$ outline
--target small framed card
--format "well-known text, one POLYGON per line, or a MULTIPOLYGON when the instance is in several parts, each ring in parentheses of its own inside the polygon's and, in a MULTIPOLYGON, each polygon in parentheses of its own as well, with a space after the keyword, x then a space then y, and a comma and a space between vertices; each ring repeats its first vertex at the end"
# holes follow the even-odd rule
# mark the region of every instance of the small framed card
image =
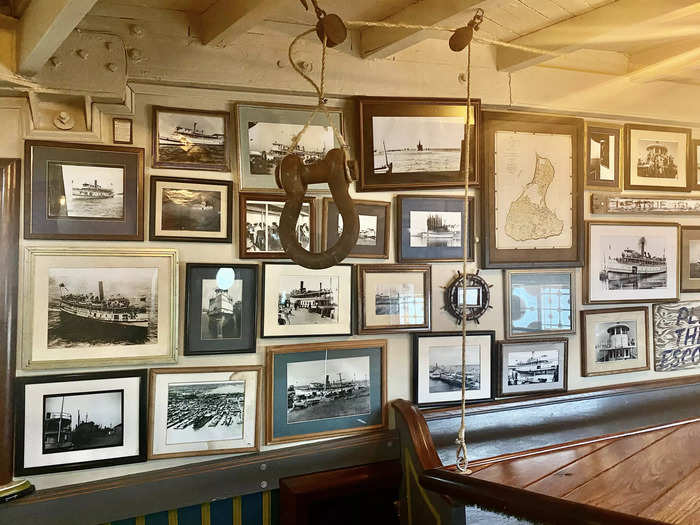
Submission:
POLYGON ((113 143, 118 144, 133 144, 133 120, 131 119, 113 117, 113 143))

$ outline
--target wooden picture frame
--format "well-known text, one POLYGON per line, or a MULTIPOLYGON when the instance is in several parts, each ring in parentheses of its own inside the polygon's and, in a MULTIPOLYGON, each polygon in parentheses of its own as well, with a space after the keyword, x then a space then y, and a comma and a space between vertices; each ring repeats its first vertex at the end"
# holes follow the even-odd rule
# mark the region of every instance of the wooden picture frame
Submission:
POLYGON ((591 189, 613 191, 619 191, 621 184, 621 164, 620 160, 622 156, 621 143, 622 127, 616 124, 593 122, 586 122, 586 160, 585 185, 586 189, 591 189), (609 178, 609 171, 612 171, 612 179, 609 178), (592 156, 598 152, 598 157, 592 156), (606 178, 602 178, 604 171, 606 178))
MULTIPOLYGON (((692 182, 696 174, 695 169, 692 165, 691 139, 692 133, 691 129, 663 126, 632 124, 625 124, 624 128, 625 138, 625 167, 624 190, 642 190, 688 192, 693 186, 692 182), (675 165, 676 176, 670 177, 664 175, 655 177, 651 173, 652 166, 648 169, 638 164, 643 154, 643 146, 647 147, 647 155, 653 154, 655 159, 660 158, 664 163, 669 156, 675 165), (674 142, 678 142, 675 152, 670 152, 669 148, 673 147, 674 142), (648 148, 659 147, 657 154, 648 148), (644 174, 639 172, 640 168, 645 169, 644 174), (677 177, 678 181, 674 182, 677 177)), ((666 171, 674 169, 663 164, 657 168, 666 171)))
POLYGON ((116 144, 133 144, 133 119, 117 117, 112 117, 112 142, 116 144), (123 127, 128 127, 128 137, 125 136, 126 133, 123 127))
POLYGON ((696 190, 700 189, 700 140, 694 139, 692 142, 692 155, 693 163, 692 161, 691 182, 692 180, 691 188, 696 190))
MULTIPOLYGON (((385 428, 388 422, 387 397, 387 339, 364 339, 347 341, 310 343, 266 347, 266 444, 288 443, 296 441, 351 434, 362 434, 385 428), (317 381, 323 384, 324 369, 327 376, 325 380, 332 390, 334 379, 328 370, 338 368, 341 374, 344 363, 338 363, 331 367, 325 365, 330 361, 343 358, 337 356, 343 353, 347 354, 347 358, 363 360, 358 366, 346 368, 364 371, 366 379, 353 379, 353 390, 369 381, 368 410, 361 418, 355 417, 364 407, 351 414, 348 406, 344 411, 349 414, 316 419, 298 419, 290 423, 288 413, 294 414, 296 410, 289 411, 289 364, 324 362, 324 367, 318 370, 321 376, 317 381), (282 388, 276 387, 277 378, 283 371, 286 380, 282 388), (283 410, 287 417, 286 421, 281 420, 283 410), (378 381, 380 385, 373 390, 373 384, 378 381), (325 423, 330 419, 332 424, 325 423), (361 358, 367 358, 367 363, 361 358)), ((346 399, 333 398, 329 401, 315 404, 312 389, 302 402, 308 400, 299 410, 308 410, 318 406, 330 405, 322 411, 332 415, 333 404, 346 399)), ((358 405, 362 401, 361 390, 352 404, 358 405)), ((308 380, 302 381, 311 386, 308 380)))
POLYGON ((648 319, 649 315, 647 306, 605 309, 585 310, 580 311, 581 329, 581 373, 583 377, 590 377, 634 372, 647 370, 651 369, 650 352, 651 342, 648 319), (591 323, 588 319, 598 316, 606 320, 603 324, 612 326, 602 327, 608 333, 607 340, 608 346, 603 346, 598 343, 601 337, 605 339, 605 335, 600 333, 601 329, 597 329, 594 333, 588 333, 591 323), (633 331, 630 325, 633 320, 628 318, 634 313, 642 315, 633 331), (622 360, 638 365, 624 368, 615 363, 622 360), (596 352, 595 361, 589 353, 589 346, 595 343, 594 350, 596 352), (613 363, 607 371, 599 363, 609 363, 613 363), (639 336, 640 328, 639 324, 643 326, 644 337, 639 336), (640 341, 644 341, 644 349, 642 353, 639 347, 640 341), (604 356, 600 360, 599 352, 604 356), (593 370, 597 367, 602 370, 593 370), (633 356, 636 350, 637 356, 633 356))
POLYGON ((681 293, 685 293, 700 292, 700 264, 691 260, 700 261, 700 226, 689 226, 681 225, 680 230, 680 265, 681 269, 680 274, 680 289, 681 293))
MULTIPOLYGON (((396 245, 397 261, 403 263, 454 262, 463 261, 463 253, 464 197, 433 195, 405 195, 396 195, 396 245), (458 220, 453 222, 459 224, 459 233, 450 237, 449 242, 439 239, 432 245, 429 237, 431 213, 436 208, 444 208, 434 213, 441 213, 458 220), (419 238, 416 246, 412 246, 414 239, 414 223, 420 223, 420 227, 424 227, 427 234, 419 238), (448 245, 456 239, 460 240, 457 246, 448 245), (412 212, 418 212, 418 217, 412 216, 412 212), (448 246, 442 246, 446 242, 448 246)), ((474 219, 476 215, 474 197, 469 197, 469 210, 467 243, 468 247, 468 261, 474 261, 475 228, 474 219)), ((440 226, 444 227, 441 220, 440 226)))
MULTIPOLYGON (((361 220, 363 216, 376 217, 374 232, 375 245, 362 245, 361 240, 363 230, 362 221, 360 228, 360 238, 348 257, 356 258, 389 259, 389 244, 391 224, 391 202, 385 201, 363 200, 353 199, 356 208, 361 220)), ((321 244, 324 250, 336 242, 339 237, 337 233, 333 235, 333 229, 337 231, 339 214, 337 207, 332 198, 324 197, 322 201, 321 244)))
MULTIPOLYGON (((265 193, 239 192, 239 258, 244 259, 289 259, 282 247, 279 238, 279 231, 275 236, 274 227, 278 222, 283 207, 287 200, 285 195, 265 193), (265 203, 265 208, 260 210, 260 222, 248 223, 248 207, 250 202, 265 203), (259 229, 252 231, 253 224, 259 224, 265 226, 264 230, 259 229), (270 212, 267 205, 271 203, 279 203, 270 212), (262 246, 262 250, 258 251, 258 246, 262 246)), ((308 243, 302 242, 309 251, 316 252, 316 210, 315 197, 305 197, 302 201, 302 211, 297 222, 303 217, 304 205, 308 205, 308 243)))
POLYGON ((215 111, 167 107, 155 105, 152 108, 152 168, 162 168, 230 172, 230 113, 226 111, 215 111), (171 115, 166 118, 167 122, 161 122, 161 115, 171 115), (200 129, 195 128, 199 123, 200 129))
MULTIPOLYGON (((237 453, 258 451, 260 447, 260 425, 262 405, 262 375, 263 367, 258 365, 240 366, 187 367, 155 368, 149 370, 148 460, 155 459, 237 453), (220 429, 228 439, 207 439, 195 436, 188 440, 186 435, 168 437, 168 433, 197 432, 198 417, 205 419, 208 415, 197 415, 189 421, 184 421, 185 427, 181 429, 176 426, 167 426, 170 403, 170 385, 165 379, 177 376, 178 388, 187 392, 188 396, 196 398, 201 390, 210 398, 211 384, 218 383, 219 390, 226 387, 230 391, 217 394, 228 396, 220 404, 229 403, 204 422, 208 434, 220 429), (243 382, 244 400, 241 421, 237 423, 235 409, 229 397, 237 393, 243 382), (241 427, 241 437, 225 435, 232 425, 241 427), (187 376, 194 376, 190 384, 184 383, 187 376), (251 401, 246 397, 250 391, 255 398, 251 401), (166 396, 161 392, 165 385, 168 389, 166 396), (231 423, 226 424, 228 416, 233 418, 231 423), (212 431, 211 422, 217 423, 212 431), (249 405, 253 405, 251 418, 249 405), (162 423, 167 423, 164 431, 162 423), (200 381, 194 382, 195 377, 200 381)), ((212 402, 208 399, 201 405, 208 410, 212 409, 212 402)))
POLYGON ((484 150, 483 161, 481 241, 482 249, 481 266, 486 269, 531 268, 567 268, 583 266, 584 252, 583 209, 583 183, 584 121, 579 118, 484 111, 482 125, 484 150), (545 192, 535 196, 544 200, 545 207, 534 204, 526 194, 536 176, 544 176, 550 183, 535 187, 545 192), (503 143, 501 149, 496 147, 499 141, 503 143), (537 215, 539 222, 532 221, 537 215))
POLYGON ((232 239, 233 207, 233 183, 229 181, 150 176, 149 241, 230 243, 232 239), (164 208, 168 204, 172 209, 170 215, 171 228, 165 228, 166 217, 164 208), (199 194, 199 199, 195 199, 194 195, 188 196, 186 201, 182 198, 177 198, 180 191, 199 194), (167 198, 163 193, 167 190, 171 190, 176 199, 167 198), (215 225, 218 229, 214 230, 215 225))
MULTIPOLYGON (((392 191, 421 189, 456 188, 464 186, 464 122, 466 115, 466 99, 412 98, 386 97, 358 97, 360 139, 360 176, 356 186, 358 191, 392 191), (383 139, 384 171, 375 173, 375 146, 373 118, 403 118, 426 119, 423 125, 424 135, 415 147, 414 135, 401 137, 396 146, 386 148, 386 139, 383 139), (417 152, 428 152, 432 148, 443 153, 442 160, 433 162, 440 168, 446 166, 453 169, 434 169, 430 171, 401 171, 401 159, 391 160, 388 154, 392 150, 405 153, 409 144, 417 152), (429 136, 438 133, 429 119, 441 117, 443 138, 433 146, 428 142, 423 148, 422 141, 430 140, 429 136), (460 151, 458 165, 455 155, 456 150, 460 151), (454 118, 454 122, 447 122, 447 118, 454 118)), ((470 184, 477 187, 480 183, 479 160, 480 150, 481 100, 473 98, 471 103, 474 127, 471 134, 470 161, 470 184)), ((410 129, 415 129, 418 124, 404 125, 386 120, 383 124, 386 128, 399 127, 405 134, 410 129)), ((413 164, 410 160, 404 159, 404 166, 413 164)))
MULTIPOLYGON (((568 386, 568 338, 548 338, 546 339, 532 339, 512 341, 498 341, 498 368, 497 397, 504 397, 545 393, 567 392, 568 386), (554 351, 553 345, 558 345, 559 356, 555 382, 553 375, 551 383, 554 387, 540 388, 516 388, 522 385, 534 384, 539 385, 550 383, 550 381, 543 382, 538 379, 523 379, 521 383, 519 378, 513 385, 505 384, 509 381, 510 373, 506 368, 505 362, 507 348, 518 347, 519 352, 525 357, 529 352, 534 359, 534 353, 538 351, 545 354, 550 351, 554 351), (533 349, 539 347, 539 350, 533 349)), ((541 364, 537 365, 536 370, 524 363, 523 374, 526 378, 528 374, 541 375, 547 375, 548 368, 543 369, 541 364)))
POLYGON ((384 264, 357 265, 359 306, 358 319, 358 334, 369 334, 420 331, 429 331, 431 324, 431 265, 384 264), (404 280, 396 279, 388 284, 383 282, 387 286, 385 292, 377 294, 376 287, 368 288, 367 279, 370 274, 404 274, 404 280), (423 288, 422 298, 418 301, 402 301, 402 294, 395 288, 401 285, 409 294, 420 281, 423 288), (383 318, 392 316, 405 318, 416 317, 416 323, 405 324, 387 323, 382 324, 383 318), (390 292, 395 299, 387 300, 384 305, 376 305, 376 295, 384 295, 387 299, 390 292), (377 323, 367 323, 368 313, 377 318, 377 323), (419 275, 412 283, 407 281, 407 276, 419 275), (371 292, 375 301, 369 302, 366 297, 371 292), (421 302, 423 306, 421 314, 416 314, 421 302), (374 307, 374 314, 371 314, 370 307, 374 307), (398 315, 402 309, 406 315, 398 315), (382 309, 382 313, 377 313, 378 309, 382 309))
POLYGON ((27 140, 25 144, 24 183, 24 238, 34 240, 143 240, 144 196, 144 148, 60 142, 27 140), (71 188, 66 192, 65 184, 70 183, 71 188))

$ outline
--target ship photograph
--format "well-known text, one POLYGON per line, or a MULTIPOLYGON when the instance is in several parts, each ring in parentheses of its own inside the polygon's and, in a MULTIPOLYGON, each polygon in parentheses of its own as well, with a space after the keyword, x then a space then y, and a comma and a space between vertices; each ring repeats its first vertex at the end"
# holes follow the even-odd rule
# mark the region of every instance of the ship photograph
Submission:
POLYGON ((148 344, 157 342, 157 315, 156 288, 159 271, 155 268, 50 268, 49 276, 48 348, 87 347, 91 346, 148 344))
POLYGON ((283 275, 280 279, 280 289, 278 297, 278 325, 305 325, 338 323, 339 277, 335 276, 318 277, 311 283, 308 276, 304 277, 293 275, 283 275))
POLYGON ((671 141, 655 141, 639 139, 639 147, 640 155, 637 161, 637 173, 638 177, 675 179, 678 175, 678 166, 675 159, 678 158, 679 143, 671 141))
POLYGON ((110 390, 112 391, 88 392, 43 396, 43 446, 41 451, 45 454, 121 446, 123 445, 123 390, 110 390))
POLYGON ((410 247, 460 247, 462 243, 462 213, 443 211, 438 212, 430 211, 410 211, 410 247))
MULTIPOLYGON (((429 349, 429 393, 461 391, 462 383, 461 356, 461 346, 434 346, 429 349)), ((481 388, 480 380, 481 376, 480 351, 479 346, 467 346, 465 382, 465 390, 477 390, 481 388)))
POLYGON ((287 363, 287 394, 288 398, 287 423, 292 423, 350 416, 358 416, 370 413, 370 358, 366 356, 287 363))
POLYGON ((603 259, 599 277, 604 289, 610 290, 629 289, 653 289, 666 287, 668 266, 667 261, 664 237, 642 236, 638 237, 626 236, 609 236, 601 240, 603 259))
POLYGON ((637 326, 635 321, 629 321, 621 320, 619 321, 598 323, 595 328, 596 340, 595 346, 596 356, 596 362, 600 363, 614 361, 620 361, 632 359, 637 359, 638 355, 637 338, 637 326))
POLYGON ((222 228, 221 221, 221 205, 222 193, 218 191, 196 190, 169 187, 163 187, 162 191, 161 222, 161 229, 171 231, 219 232, 222 228))
POLYGON ((559 361, 557 352, 551 351, 513 351, 508 354, 508 370, 507 374, 508 385, 540 384, 543 383, 555 383, 559 381, 559 361))
POLYGON ((243 425, 245 402, 245 381, 220 381, 218 382, 181 383, 170 383, 168 387, 166 444, 176 444, 239 439, 243 438, 243 425))
POLYGON ((190 112, 175 112, 159 110, 157 114, 158 146, 157 157, 159 162, 184 163, 196 163, 216 165, 226 164, 226 121, 222 116, 201 114, 190 112))
POLYGON ((110 220, 123 220, 125 216, 123 194, 125 173, 124 168, 106 166, 65 164, 50 162, 48 166, 47 183, 47 208, 49 217, 56 217, 82 219, 86 218, 110 220))
POLYGON ((202 288, 201 338, 205 340, 220 339, 237 339, 241 337, 242 280, 234 280, 232 285, 227 289, 223 289, 218 286, 216 279, 202 279, 202 288))

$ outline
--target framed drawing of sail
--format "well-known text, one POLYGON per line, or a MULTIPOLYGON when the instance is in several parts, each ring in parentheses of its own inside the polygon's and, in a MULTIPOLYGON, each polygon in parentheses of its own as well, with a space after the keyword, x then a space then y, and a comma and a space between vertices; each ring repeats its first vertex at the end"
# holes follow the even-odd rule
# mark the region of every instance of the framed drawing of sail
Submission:
POLYGON ((583 178, 580 173, 583 156, 583 120, 574 118, 495 112, 483 112, 484 160, 482 223, 482 263, 484 268, 576 267, 583 265, 583 178))

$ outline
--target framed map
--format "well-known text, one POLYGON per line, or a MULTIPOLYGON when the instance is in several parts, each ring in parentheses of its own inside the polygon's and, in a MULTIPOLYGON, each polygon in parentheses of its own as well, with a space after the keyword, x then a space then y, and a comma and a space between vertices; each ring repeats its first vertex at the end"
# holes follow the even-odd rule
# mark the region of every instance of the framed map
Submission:
POLYGON ((583 156, 583 121, 579 119, 533 115, 508 114, 499 112, 484 112, 485 176, 483 181, 485 204, 482 209, 483 213, 484 236, 482 260, 485 268, 575 267, 583 265, 582 189, 583 183, 580 167, 583 156))

